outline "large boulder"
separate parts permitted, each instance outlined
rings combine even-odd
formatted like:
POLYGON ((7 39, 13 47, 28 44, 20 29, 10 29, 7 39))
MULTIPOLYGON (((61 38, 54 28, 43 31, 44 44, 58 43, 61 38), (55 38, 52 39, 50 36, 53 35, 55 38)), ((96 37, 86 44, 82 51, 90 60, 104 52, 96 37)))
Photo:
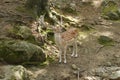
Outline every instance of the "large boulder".
POLYGON ((41 62, 45 61, 46 57, 45 59, 45 55, 40 47, 31 43, 25 41, 15 40, 6 40, 6 41, 4 40, 0 42, 0 57, 2 60, 8 62, 6 63, 17 64, 23 63, 26 62, 30 62, 28 61, 33 62, 37 62, 41 63, 41 62))

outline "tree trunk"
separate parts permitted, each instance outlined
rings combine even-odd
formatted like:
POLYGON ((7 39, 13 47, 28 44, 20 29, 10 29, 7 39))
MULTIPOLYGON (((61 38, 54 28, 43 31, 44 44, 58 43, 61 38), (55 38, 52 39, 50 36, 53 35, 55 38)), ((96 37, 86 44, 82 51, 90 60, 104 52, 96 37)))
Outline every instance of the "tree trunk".
POLYGON ((49 20, 49 21, 53 23, 53 24, 56 23, 56 20, 53 19, 53 16, 50 9, 50 0, 27 0, 26 2, 26 6, 27 8, 35 10, 36 15, 39 17, 41 16, 39 15, 44 15, 45 13, 45 15, 49 20))
POLYGON ((26 3, 26 7, 28 8, 35 9, 37 14, 37 16, 39 16, 47 12, 48 12, 49 8, 49 4, 48 0, 27 0, 26 3))

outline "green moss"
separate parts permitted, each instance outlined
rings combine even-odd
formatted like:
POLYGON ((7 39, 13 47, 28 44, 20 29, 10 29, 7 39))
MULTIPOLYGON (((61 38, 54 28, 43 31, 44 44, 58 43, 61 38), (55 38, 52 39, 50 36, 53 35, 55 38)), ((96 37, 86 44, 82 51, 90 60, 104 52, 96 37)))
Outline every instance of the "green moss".
POLYGON ((45 62, 44 62, 39 65, 44 67, 55 61, 55 58, 51 57, 47 57, 45 62))
POLYGON ((31 29, 26 26, 15 26, 11 28, 8 32, 8 36, 13 38, 16 39, 24 40, 34 44, 38 44, 38 42, 32 34, 31 30, 29 30, 31 29))
POLYGON ((92 25, 88 24, 84 24, 79 28, 83 31, 90 31, 94 29, 92 25))
POLYGON ((104 7, 103 5, 102 12, 104 15, 108 13, 109 12, 113 12, 117 11, 117 7, 118 8, 116 3, 114 1, 110 1, 106 2, 106 4, 104 7))
POLYGON ((10 41, 6 40, 8 41, 2 41, 2 43, 0 43, 0 58, 3 58, 6 62, 10 63, 14 64, 13 63, 17 64, 18 63, 29 62, 27 61, 33 62, 31 61, 35 62, 34 61, 38 62, 42 62, 45 61, 45 53, 44 55, 40 47, 33 44, 29 43, 25 41, 15 40, 8 40, 10 41))
POLYGON ((119 20, 120 19, 119 15, 115 12, 110 12, 106 15, 110 18, 107 19, 114 20, 119 20))
POLYGON ((120 18, 118 12, 118 7, 117 3, 114 2, 116 1, 104 1, 103 3, 104 5, 102 7, 102 17, 106 19, 113 20, 119 20, 120 18))
POLYGON ((52 32, 48 32, 47 35, 47 39, 50 41, 54 42, 54 33, 52 32))
POLYGON ((116 41, 112 41, 114 40, 106 36, 100 36, 98 39, 99 44, 106 46, 113 46, 115 42, 116 41))

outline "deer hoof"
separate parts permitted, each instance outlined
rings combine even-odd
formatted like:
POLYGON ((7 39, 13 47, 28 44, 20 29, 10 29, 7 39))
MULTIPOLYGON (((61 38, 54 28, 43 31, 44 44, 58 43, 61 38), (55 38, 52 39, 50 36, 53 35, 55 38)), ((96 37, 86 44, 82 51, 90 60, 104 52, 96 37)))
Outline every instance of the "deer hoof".
POLYGON ((74 57, 78 57, 77 53, 74 57))
POLYGON ((65 59, 64 63, 66 64, 67 62, 65 59))
POLYGON ((63 62, 61 61, 63 60, 59 60, 59 63, 63 62))
POLYGON ((73 57, 75 55, 73 54, 70 56, 73 57))

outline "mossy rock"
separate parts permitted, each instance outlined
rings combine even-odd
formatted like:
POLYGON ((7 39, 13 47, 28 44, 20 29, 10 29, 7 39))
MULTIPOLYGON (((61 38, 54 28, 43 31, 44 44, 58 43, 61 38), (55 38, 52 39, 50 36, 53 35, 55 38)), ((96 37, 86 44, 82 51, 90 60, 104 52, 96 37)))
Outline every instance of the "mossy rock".
POLYGON ((115 41, 112 39, 106 36, 100 36, 98 39, 99 44, 106 46, 110 46, 114 45, 115 41))
POLYGON ((113 12, 117 10, 118 8, 117 3, 114 1, 103 1, 102 6, 102 13, 105 14, 106 14, 111 11, 113 12))
POLYGON ((36 80, 33 78, 35 78, 33 73, 32 72, 28 70, 24 67, 20 65, 14 66, 16 65, 12 66, 14 65, 4 65, 6 66, 1 66, 1 70, 4 72, 0 73, 5 76, 1 79, 0 77, 0 80, 36 80))
POLYGON ((29 38, 32 34, 31 30, 26 26, 16 26, 12 27, 10 30, 9 28, 9 32, 8 30, 10 36, 16 38, 25 39, 29 38))
POLYGON ((29 43, 25 41, 13 40, 8 40, 6 41, 1 41, 0 44, 0 58, 1 58, 8 63, 15 64, 21 64, 22 63, 31 61, 32 62, 36 61, 42 63, 44 60, 45 62, 46 57, 45 59, 45 55, 40 47, 33 44, 29 43))
POLYGON ((110 12, 107 14, 108 18, 108 19, 113 20, 119 20, 120 19, 119 15, 115 12, 110 12))
POLYGON ((119 14, 117 13, 118 7, 117 3, 115 1, 111 0, 107 0, 103 2, 102 7, 102 14, 103 18, 111 20, 119 20, 120 18, 119 14))
POLYGON ((8 36, 14 38, 14 39, 18 39, 27 41, 31 43, 37 44, 38 43, 35 38, 32 34, 32 33, 29 27, 25 26, 14 26, 8 30, 8 36))
POLYGON ((120 9, 117 9, 116 13, 117 13, 120 18, 120 9))
POLYGON ((91 31, 89 30, 93 29, 92 25, 88 24, 84 24, 82 25, 81 25, 80 29, 84 31, 91 31))

